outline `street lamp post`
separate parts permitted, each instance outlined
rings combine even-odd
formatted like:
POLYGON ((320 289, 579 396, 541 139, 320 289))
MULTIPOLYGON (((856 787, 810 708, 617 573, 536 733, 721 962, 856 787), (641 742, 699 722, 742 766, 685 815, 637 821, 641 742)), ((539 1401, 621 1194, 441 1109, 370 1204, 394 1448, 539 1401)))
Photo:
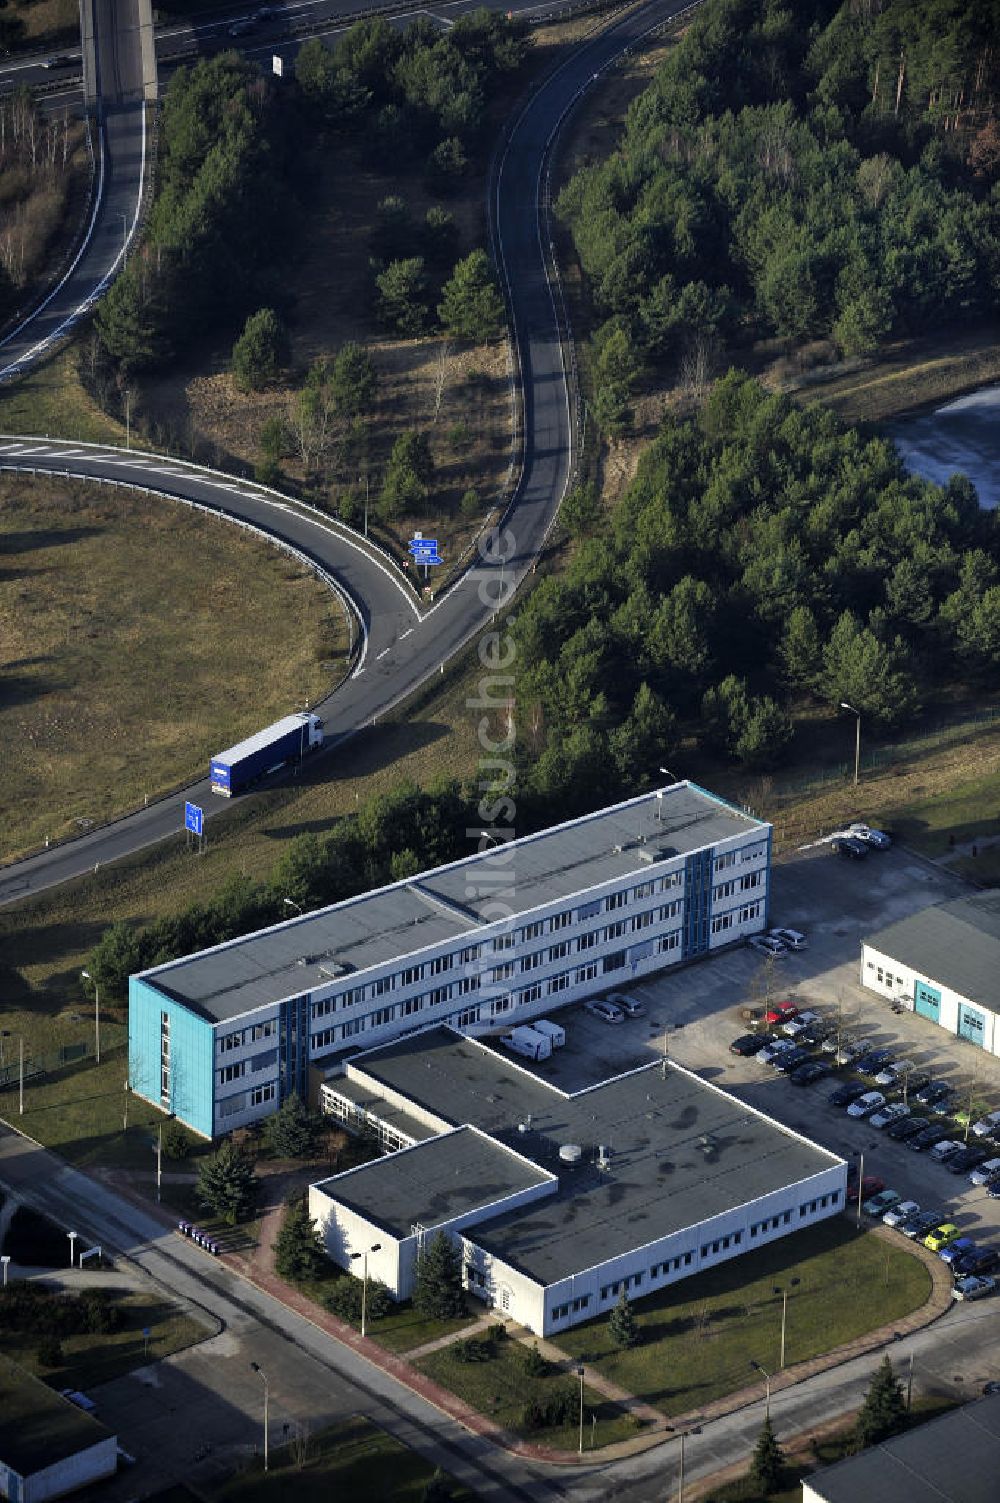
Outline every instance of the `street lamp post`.
POLYGON ((282 901, 284 906, 294 908, 297 914, 301 916, 304 911, 303 907, 294 900, 286 896, 282 901))
POLYGON ((781 1329, 779 1370, 783 1370, 785 1365, 786 1326, 787 1312, 787 1300, 788 1296, 787 1289, 780 1287, 775 1287, 774 1292, 782 1296, 782 1310, 781 1329))
POLYGON ((584 1380, 585 1370, 583 1366, 577 1366, 576 1371, 579 1381, 579 1429, 578 1452, 582 1457, 583 1451, 584 1407, 584 1380))
MULTIPOLYGON (((95 1061, 99 1065, 101 1056, 100 1051, 100 1032, 99 1009, 99 986, 94 982, 95 1004, 95 1061)), ((89 983, 92 979, 91 974, 86 970, 81 970, 81 977, 89 983)))
POLYGON ((859 710, 846 702, 840 702, 840 708, 856 716, 856 735, 855 758, 854 785, 858 786, 859 782, 860 760, 860 741, 861 715, 859 710))
POLYGON ((685 1458, 685 1451, 686 1431, 682 1431, 680 1437, 680 1457, 679 1474, 678 1503, 684 1503, 685 1458))
POLYGON ((665 767, 659 767, 659 771, 675 783, 680 781, 675 773, 665 767))
POLYGON ((0 1264, 3 1268, 3 1287, 6 1288, 8 1283, 8 1277, 9 1265, 11 1261, 11 1255, 2 1255, 0 1258, 0 1264))
POLYGON ((766 1389, 766 1418, 769 1419, 770 1401, 770 1386, 771 1376, 763 1366, 755 1360, 750 1359, 750 1367, 760 1372, 765 1379, 766 1389))
POLYGON ((67 1235, 70 1242, 70 1267, 75 1267, 75 1242, 79 1234, 75 1231, 68 1231, 67 1235))
POLYGON ((250 1362, 250 1369, 260 1377, 264 1386, 264 1449, 263 1453, 265 1474, 269 1469, 269 1385, 267 1377, 256 1362, 250 1362))
POLYGON ((352 1261, 360 1257, 363 1261, 362 1297, 361 1318, 361 1336, 365 1339, 366 1333, 367 1272, 369 1252, 374 1253, 381 1250, 381 1244, 377 1243, 362 1252, 349 1254, 352 1261))

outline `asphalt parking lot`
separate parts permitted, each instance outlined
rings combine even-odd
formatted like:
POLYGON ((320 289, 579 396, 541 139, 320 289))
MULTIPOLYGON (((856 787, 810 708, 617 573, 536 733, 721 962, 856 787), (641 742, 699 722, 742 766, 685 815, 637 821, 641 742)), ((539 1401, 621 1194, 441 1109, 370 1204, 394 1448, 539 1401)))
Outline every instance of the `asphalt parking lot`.
MULTIPOLYGON (((943 1166, 829 1104, 826 1098, 840 1079, 853 1079, 848 1070, 801 1090, 772 1068, 729 1053, 731 1039, 748 1030, 739 1009, 758 999, 764 978, 761 958, 744 945, 626 989, 645 1003, 648 1016, 611 1027, 576 1006, 558 1014, 567 1031, 567 1046, 537 1068, 539 1074, 570 1091, 635 1066, 666 1049, 672 1059, 737 1094, 790 1127, 852 1160, 864 1155, 864 1169, 921 1206, 946 1210, 964 1233, 985 1241, 1000 1242, 1000 1203, 943 1166)), ((772 998, 811 1007, 833 1022, 839 1013, 847 1029, 874 1047, 893 1047, 922 1072, 963 1087, 976 1080, 978 1096, 1000 1109, 1000 1058, 990 1056, 914 1014, 894 1014, 887 1002, 859 985, 860 941, 886 924, 969 890, 948 872, 896 847, 856 863, 837 857, 826 848, 796 853, 774 864, 771 924, 797 928, 808 934, 808 949, 782 955, 774 967, 772 998)))

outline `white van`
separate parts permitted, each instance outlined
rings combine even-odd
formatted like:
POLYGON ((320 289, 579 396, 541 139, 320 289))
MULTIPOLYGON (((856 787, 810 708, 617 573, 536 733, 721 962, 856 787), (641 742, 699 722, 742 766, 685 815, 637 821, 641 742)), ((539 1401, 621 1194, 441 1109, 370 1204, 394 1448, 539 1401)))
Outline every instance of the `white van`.
POLYGON ((559 1048, 564 1046, 566 1042, 566 1035, 565 1030, 561 1025, 547 1019, 536 1019, 530 1026, 535 1031, 544 1034, 550 1038, 553 1048, 559 1048))
POLYGON ((510 1050, 534 1061, 545 1060, 551 1056, 553 1046, 552 1041, 548 1035, 528 1026, 518 1026, 509 1033, 501 1036, 501 1043, 510 1050))

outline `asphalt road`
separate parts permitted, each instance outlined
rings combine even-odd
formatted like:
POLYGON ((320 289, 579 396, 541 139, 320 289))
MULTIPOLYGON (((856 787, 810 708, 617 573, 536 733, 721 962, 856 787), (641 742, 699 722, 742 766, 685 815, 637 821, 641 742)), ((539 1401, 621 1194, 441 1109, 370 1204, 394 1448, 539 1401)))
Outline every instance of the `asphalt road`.
MULTIPOLYGON (((180 462, 77 444, 0 437, 0 465, 11 468, 136 484, 197 503, 214 505, 297 546, 329 571, 357 605, 366 631, 363 659, 345 684, 313 709, 325 719, 329 744, 321 755, 332 756, 343 739, 369 725, 435 673, 477 632, 488 625, 501 597, 508 600, 538 554, 565 490, 573 464, 573 430, 557 315, 558 297, 549 284, 542 199, 548 154, 555 133, 587 86, 626 48, 683 8, 679 0, 653 0, 576 50, 536 91, 515 121, 499 157, 491 204, 498 259, 507 283, 524 389, 524 462, 519 485, 504 526, 484 554, 440 601, 422 610, 412 603, 394 568, 350 541, 348 533, 254 487, 180 462)), ((0 904, 13 901, 89 871, 183 829, 184 800, 200 803, 209 817, 225 806, 203 778, 173 797, 4 869, 0 884, 0 904)), ((499 739, 504 731, 494 718, 489 733, 499 739)))
MULTIPOLYGON (((146 137, 138 22, 138 0, 96 0, 97 91, 103 105, 91 136, 95 154, 95 190, 92 210, 85 237, 75 259, 60 282, 13 332, 0 341, 0 381, 12 381, 45 355, 97 301, 116 272, 138 222, 146 157, 146 137)), ((0 82, 22 81, 6 64, 0 82)))

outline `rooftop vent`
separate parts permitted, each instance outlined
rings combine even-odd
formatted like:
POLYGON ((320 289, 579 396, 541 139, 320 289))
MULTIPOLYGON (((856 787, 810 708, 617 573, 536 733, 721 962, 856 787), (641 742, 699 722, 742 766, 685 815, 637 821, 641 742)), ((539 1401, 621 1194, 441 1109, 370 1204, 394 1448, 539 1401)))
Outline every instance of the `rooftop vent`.
POLYGON ((608 1170, 611 1166, 611 1157, 612 1151, 609 1145, 598 1145, 597 1168, 604 1170, 608 1170))
POLYGON ((570 1165, 574 1165, 579 1163, 582 1157, 582 1149, 580 1145, 573 1143, 567 1143, 560 1146, 559 1151, 559 1159, 564 1163, 570 1165))
POLYGON ((709 1156, 715 1152, 718 1146, 716 1140, 712 1134, 708 1133, 703 1133, 700 1138, 698 1145, 706 1156, 709 1156))

